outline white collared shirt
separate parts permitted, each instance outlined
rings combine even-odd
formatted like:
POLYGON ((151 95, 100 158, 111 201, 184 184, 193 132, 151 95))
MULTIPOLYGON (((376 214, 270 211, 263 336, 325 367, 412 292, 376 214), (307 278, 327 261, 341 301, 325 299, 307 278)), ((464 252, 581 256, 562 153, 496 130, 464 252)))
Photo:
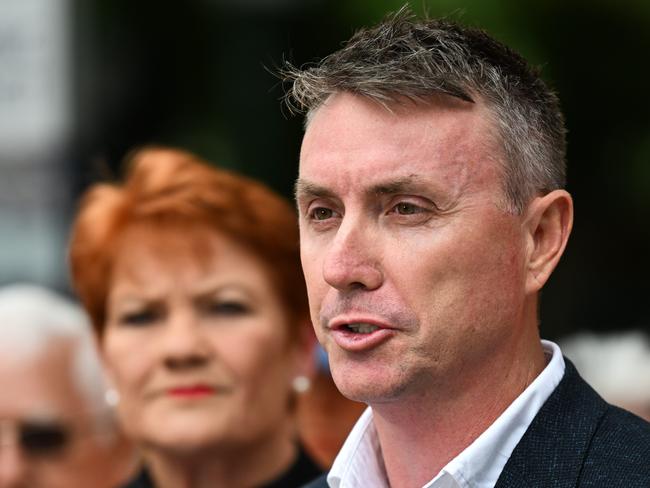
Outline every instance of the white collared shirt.
MULTIPOLYGON (((421 488, 490 488, 495 485, 509 457, 542 406, 560 382, 564 374, 565 366, 561 351, 557 345, 549 341, 541 340, 545 354, 551 358, 547 365, 540 374, 513 402, 497 419, 494 423, 448 464, 431 480, 421 488)), ((371 408, 367 408, 351 431, 326 478, 330 488, 389 488, 371 408)))

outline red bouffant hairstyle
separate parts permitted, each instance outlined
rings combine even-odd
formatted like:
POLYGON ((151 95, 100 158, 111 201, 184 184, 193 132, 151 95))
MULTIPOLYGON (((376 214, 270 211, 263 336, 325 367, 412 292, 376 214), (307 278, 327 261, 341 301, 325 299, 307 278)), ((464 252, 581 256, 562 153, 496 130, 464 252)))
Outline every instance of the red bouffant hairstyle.
MULTIPOLYGON (((101 337, 105 325, 107 300, 111 281, 112 269, 120 239, 131 226, 138 223, 151 222, 164 226, 182 225, 189 229, 194 225, 215 230, 244 245, 266 264, 272 281, 292 320, 292 326, 309 317, 305 284, 300 265, 297 220, 293 205, 262 184, 231 172, 213 167, 188 152, 165 148, 147 148, 135 152, 126 162, 126 177, 122 184, 101 183, 93 186, 83 195, 73 227, 69 247, 70 264, 73 284, 80 299, 89 313, 97 334, 101 337)), ((186 238, 193 239, 191 229, 186 238)))

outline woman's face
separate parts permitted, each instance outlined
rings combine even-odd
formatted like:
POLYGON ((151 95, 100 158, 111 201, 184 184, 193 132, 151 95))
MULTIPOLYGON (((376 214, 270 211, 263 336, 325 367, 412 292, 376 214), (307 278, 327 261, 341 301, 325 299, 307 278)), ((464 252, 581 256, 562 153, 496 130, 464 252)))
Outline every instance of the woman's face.
POLYGON ((226 237, 207 229, 193 229, 189 232, 135 227, 127 233, 116 260, 107 305, 107 323, 102 342, 102 350, 113 382, 120 395, 119 411, 126 433, 142 445, 182 452, 208 447, 245 445, 273 435, 287 423, 291 381, 299 371, 297 341, 290 341, 287 314, 273 287, 262 262, 254 255, 226 237))

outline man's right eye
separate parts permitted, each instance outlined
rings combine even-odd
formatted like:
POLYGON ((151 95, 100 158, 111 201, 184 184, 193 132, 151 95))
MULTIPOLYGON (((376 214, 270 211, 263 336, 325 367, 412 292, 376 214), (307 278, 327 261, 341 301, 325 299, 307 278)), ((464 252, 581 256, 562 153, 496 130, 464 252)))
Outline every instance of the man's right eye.
POLYGON ((313 220, 321 221, 329 219, 333 217, 333 212, 331 209, 324 207, 318 207, 311 210, 310 215, 313 220))

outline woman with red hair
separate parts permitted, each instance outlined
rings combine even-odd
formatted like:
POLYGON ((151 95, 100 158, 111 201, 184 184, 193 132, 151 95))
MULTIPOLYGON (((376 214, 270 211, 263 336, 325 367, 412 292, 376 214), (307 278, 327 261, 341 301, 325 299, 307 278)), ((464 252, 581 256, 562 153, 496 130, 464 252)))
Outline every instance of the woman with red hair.
POLYGON ((130 161, 124 184, 97 184, 83 196, 70 241, 70 261, 74 287, 91 317, 114 390, 110 396, 115 402, 124 431, 140 446, 145 469, 129 487, 298 487, 320 472, 298 444, 293 420, 294 388, 305 385, 312 348, 305 287, 300 267, 296 218, 291 205, 259 183, 203 163, 191 154, 171 149, 152 148, 136 152, 130 161))

